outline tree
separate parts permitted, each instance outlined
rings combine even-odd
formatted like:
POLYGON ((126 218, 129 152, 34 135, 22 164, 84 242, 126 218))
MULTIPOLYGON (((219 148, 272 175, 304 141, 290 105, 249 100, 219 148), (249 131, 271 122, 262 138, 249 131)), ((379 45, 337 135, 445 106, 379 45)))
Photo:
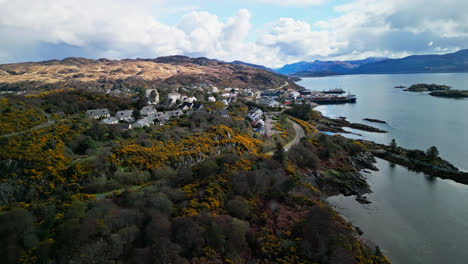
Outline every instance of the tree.
POLYGON ((276 147, 275 151, 273 155, 273 159, 274 159, 281 162, 283 161, 285 157, 284 150, 283 146, 281 142, 277 141, 276 143, 276 147))
POLYGON ((150 96, 150 100, 151 102, 155 102, 156 96, 157 95, 155 90, 153 90, 152 92, 151 90, 150 96))
POLYGON ((226 208, 229 213, 233 216, 240 219, 245 219, 249 214, 249 208, 247 202, 243 199, 239 197, 236 198, 228 201, 226 205, 226 208))
POLYGON ((219 168, 215 160, 205 160, 200 164, 199 177, 202 179, 207 178, 216 174, 219 168))
POLYGON ((435 160, 438 156, 439 155, 439 151, 438 151, 437 147, 433 146, 429 148, 428 148, 426 152, 426 155, 429 157, 431 161, 435 160))
POLYGON ((132 115, 135 120, 136 121, 140 119, 141 118, 141 114, 139 110, 137 109, 135 109, 132 114, 132 115))
POLYGON ((294 104, 291 109, 286 110, 285 113, 292 116, 306 121, 311 119, 312 113, 313 111, 310 105, 305 103, 301 103, 303 104, 294 104))
POLYGON ((398 147, 395 139, 392 139, 391 143, 390 144, 390 149, 393 151, 395 151, 397 148, 398 147))
POLYGON ((144 89, 140 89, 139 92, 138 99, 135 104, 136 111, 142 108, 146 105, 146 93, 144 89))

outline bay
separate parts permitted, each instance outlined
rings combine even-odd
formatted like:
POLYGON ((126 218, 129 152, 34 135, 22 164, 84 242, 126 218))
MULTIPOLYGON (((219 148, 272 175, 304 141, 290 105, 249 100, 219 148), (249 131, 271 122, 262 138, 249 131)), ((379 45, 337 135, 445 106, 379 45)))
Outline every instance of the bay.
MULTIPOLYGON (((329 203, 348 220, 364 231, 363 238, 371 240, 380 246, 386 256, 394 263, 400 264, 411 263, 468 263, 468 251, 464 249, 468 243, 468 186, 410 171, 403 167, 378 159, 377 166, 380 170, 371 174, 365 174, 373 192, 367 196, 372 203, 368 205, 359 204, 353 197, 335 196, 328 199, 329 203)), ((364 123, 389 131, 387 134, 370 133, 352 129, 346 130, 363 135, 348 134, 347 137, 364 139, 386 144, 394 137, 398 144, 406 148, 426 149, 435 145, 439 150, 441 156, 463 170, 468 171, 468 109, 468 99, 454 99, 433 97, 425 93, 411 93, 393 87, 400 85, 408 86, 418 83, 433 83, 450 85, 455 89, 468 90, 468 74, 464 73, 450 74, 366 75, 340 76, 304 79, 299 84, 311 90, 323 90, 341 88, 357 96, 358 100, 356 104, 330 105, 316 107, 326 116, 334 118, 343 116, 354 122, 364 123), (363 121, 364 117, 383 120, 388 124, 380 124, 363 121)))

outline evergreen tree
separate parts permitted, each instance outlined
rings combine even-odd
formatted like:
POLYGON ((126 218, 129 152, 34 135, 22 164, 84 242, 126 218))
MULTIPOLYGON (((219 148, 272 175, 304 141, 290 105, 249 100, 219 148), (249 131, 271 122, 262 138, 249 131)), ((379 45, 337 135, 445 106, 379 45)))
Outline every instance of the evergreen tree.
POLYGON ((439 155, 439 151, 438 151, 437 147, 433 146, 429 148, 428 148, 426 152, 426 155, 429 157, 431 161, 435 160, 438 156, 439 155))
POLYGON ((283 146, 281 142, 277 141, 276 143, 276 147, 275 151, 273 155, 273 159, 274 159, 281 162, 284 160, 285 156, 284 150, 283 146))
POLYGON ((395 139, 392 139, 391 144, 390 142, 390 146, 391 150, 395 151, 397 148, 398 147, 395 139))

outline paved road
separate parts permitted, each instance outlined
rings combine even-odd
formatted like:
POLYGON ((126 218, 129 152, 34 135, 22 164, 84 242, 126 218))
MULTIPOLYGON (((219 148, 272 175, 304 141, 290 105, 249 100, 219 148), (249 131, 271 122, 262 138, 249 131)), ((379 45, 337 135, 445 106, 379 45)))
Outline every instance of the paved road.
POLYGON ((296 122, 290 121, 292 122, 296 132, 296 135, 294 139, 284 147, 284 150, 287 151, 294 145, 298 143, 299 143, 301 138, 305 137, 305 132, 303 128, 298 124, 296 122))
MULTIPOLYGON (((303 128, 298 124, 295 122, 291 120, 290 120, 293 124, 293 126, 296 132, 295 138, 284 146, 284 151, 286 152, 294 145, 298 143, 299 143, 301 138, 305 137, 305 132, 303 128)), ((274 154, 274 150, 270 152, 266 153, 266 155, 272 155, 274 154)))

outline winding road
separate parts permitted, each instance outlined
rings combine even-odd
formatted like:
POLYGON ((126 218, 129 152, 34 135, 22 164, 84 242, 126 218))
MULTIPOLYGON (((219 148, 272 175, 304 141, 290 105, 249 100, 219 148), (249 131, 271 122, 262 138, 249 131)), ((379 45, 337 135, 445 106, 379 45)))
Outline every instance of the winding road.
MULTIPOLYGON (((284 151, 286 152, 294 145, 298 143, 299 143, 300 139, 306 136, 305 133, 304 129, 298 124, 295 122, 289 119, 292 123, 296 133, 295 137, 291 142, 287 143, 284 147, 284 151)), ((271 152, 266 153, 266 155, 273 155, 274 151, 269 151, 271 152)))
POLYGON ((294 139, 290 142, 284 146, 284 151, 287 152, 291 147, 299 142, 301 138, 305 137, 305 132, 303 128, 300 125, 293 121, 291 121, 296 132, 296 135, 294 139))

